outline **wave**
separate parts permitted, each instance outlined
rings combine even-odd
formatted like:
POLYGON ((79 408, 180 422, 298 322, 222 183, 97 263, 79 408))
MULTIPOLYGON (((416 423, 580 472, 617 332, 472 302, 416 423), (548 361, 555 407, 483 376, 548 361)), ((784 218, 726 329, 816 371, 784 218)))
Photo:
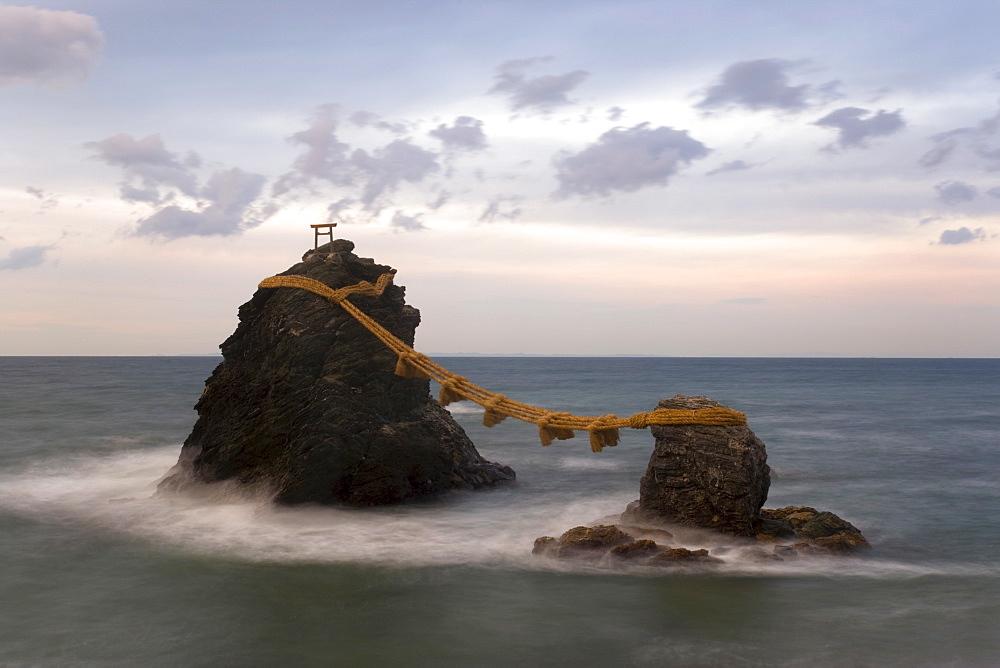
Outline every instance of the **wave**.
MULTIPOLYGON (((558 534, 574 525, 589 524, 634 499, 634 492, 614 491, 571 495, 515 485, 508 488, 450 496, 438 502, 370 509, 323 507, 285 508, 235 495, 210 501, 179 496, 155 496, 156 483, 177 459, 177 445, 60 460, 40 460, 29 467, 0 474, 0 510, 49 523, 63 523, 136 537, 159 549, 178 550, 244 561, 286 563, 357 563, 396 566, 470 565, 524 569, 606 573, 600 566, 559 562, 530 555, 535 537, 558 534)), ((917 564, 871 559, 804 558, 791 561, 755 561, 754 551, 736 539, 718 538, 710 545, 697 532, 688 537, 679 533, 673 546, 706 547, 726 562, 712 571, 738 576, 819 576, 877 578, 906 578, 930 575, 999 575, 1000 566, 977 564, 917 564)), ((663 570, 639 567, 623 572, 632 575, 663 575, 663 570)), ((569 459, 566 467, 577 467, 579 460, 569 459)))

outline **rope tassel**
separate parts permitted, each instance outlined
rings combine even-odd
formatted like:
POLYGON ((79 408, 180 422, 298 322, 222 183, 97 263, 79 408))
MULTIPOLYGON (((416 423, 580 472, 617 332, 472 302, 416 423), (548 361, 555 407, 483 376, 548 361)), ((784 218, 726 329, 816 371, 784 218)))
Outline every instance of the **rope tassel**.
POLYGON ((482 424, 487 427, 492 427, 503 421, 508 415, 502 411, 501 404, 508 398, 502 394, 496 394, 483 405, 484 409, 482 424))
POLYGON ((414 363, 414 354, 404 352, 399 355, 394 371, 395 375, 405 378, 430 378, 427 374, 414 363))
POLYGON ((455 402, 464 400, 467 398, 458 388, 459 384, 467 380, 460 376, 455 376, 445 380, 441 384, 438 401, 443 407, 455 402))
POLYGON ((601 417, 595 420, 587 426, 591 448, 593 452, 600 452, 605 447, 613 447, 619 444, 620 436, 618 428, 606 426, 608 423, 618 420, 617 416, 610 414, 601 417))
POLYGON ((575 433, 572 429, 551 425, 551 421, 561 418, 570 417, 570 413, 561 413, 549 412, 536 422, 538 428, 540 440, 543 446, 551 445, 554 439, 563 440, 571 439, 575 437, 575 433))

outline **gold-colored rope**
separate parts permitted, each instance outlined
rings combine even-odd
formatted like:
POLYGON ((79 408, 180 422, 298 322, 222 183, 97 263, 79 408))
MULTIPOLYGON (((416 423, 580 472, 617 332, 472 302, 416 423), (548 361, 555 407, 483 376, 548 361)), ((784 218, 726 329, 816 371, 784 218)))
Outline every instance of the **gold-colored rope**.
POLYGON ((395 374, 405 377, 431 378, 441 384, 439 402, 445 406, 453 402, 468 399, 484 408, 483 424, 489 428, 509 417, 537 425, 542 445, 550 445, 554 439, 564 440, 575 437, 575 431, 588 431, 592 451, 597 452, 619 443, 619 429, 623 427, 641 429, 653 425, 706 425, 725 426, 746 425, 746 418, 743 413, 724 407, 693 409, 660 409, 623 418, 611 414, 598 417, 579 416, 564 412, 556 412, 515 401, 501 394, 489 391, 470 382, 465 377, 453 374, 403 342, 350 302, 348 297, 356 294, 379 297, 392 281, 393 273, 387 273, 380 276, 374 285, 367 281, 335 290, 316 280, 294 275, 269 277, 258 285, 262 288, 295 287, 312 292, 338 304, 398 356, 395 374))

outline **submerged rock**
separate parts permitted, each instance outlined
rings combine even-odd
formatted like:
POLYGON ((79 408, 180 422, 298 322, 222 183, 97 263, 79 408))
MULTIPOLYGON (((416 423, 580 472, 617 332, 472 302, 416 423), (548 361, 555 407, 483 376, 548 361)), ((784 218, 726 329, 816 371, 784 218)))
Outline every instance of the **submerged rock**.
MULTIPOLYGON (((158 488, 166 491, 228 481, 244 487, 264 488, 278 503, 344 503, 356 505, 392 504, 460 488, 482 488, 515 479, 511 468, 484 460, 452 416, 430 396, 428 380, 395 376, 396 355, 340 307, 309 291, 291 288, 258 289, 250 301, 240 307, 238 329, 220 346, 224 359, 206 382, 205 391, 195 407, 200 416, 183 446, 178 463, 158 488)), ((380 275, 394 270, 353 254, 354 243, 336 239, 282 273, 312 277, 334 289, 364 281, 375 282, 380 275)), ((401 340, 412 346, 420 312, 404 303, 404 287, 389 285, 380 298, 352 295, 351 301, 401 340)))
MULTIPOLYGON (((640 483, 640 500, 635 512, 641 518, 708 528, 738 535, 753 536, 759 512, 767 497, 770 481, 765 446, 747 426, 679 425, 654 425, 649 428, 656 440, 646 473, 640 483)), ((690 410, 723 406, 708 397, 677 396, 659 401, 658 408, 690 410)))

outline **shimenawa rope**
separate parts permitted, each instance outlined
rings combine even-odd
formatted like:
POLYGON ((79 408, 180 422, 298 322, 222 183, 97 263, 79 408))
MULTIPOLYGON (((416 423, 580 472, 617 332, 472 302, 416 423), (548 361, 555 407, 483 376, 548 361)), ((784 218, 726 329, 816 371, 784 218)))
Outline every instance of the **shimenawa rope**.
POLYGON ((579 416, 564 412, 555 412, 512 400, 502 394, 491 392, 444 368, 406 344, 372 319, 347 299, 354 294, 379 297, 393 280, 393 273, 384 273, 373 284, 367 281, 337 289, 332 288, 316 280, 296 275, 274 276, 261 281, 260 288, 292 287, 307 290, 338 304, 397 355, 396 374, 405 377, 431 378, 441 384, 439 402, 445 406, 455 401, 471 400, 484 408, 483 425, 491 427, 510 417, 537 425, 542 446, 548 446, 556 439, 564 440, 575 437, 575 431, 588 431, 592 451, 596 452, 619 443, 619 429, 623 427, 641 429, 651 425, 746 425, 746 416, 742 413, 728 408, 676 409, 659 409, 646 413, 638 413, 626 418, 619 418, 612 414, 596 417, 579 416))

